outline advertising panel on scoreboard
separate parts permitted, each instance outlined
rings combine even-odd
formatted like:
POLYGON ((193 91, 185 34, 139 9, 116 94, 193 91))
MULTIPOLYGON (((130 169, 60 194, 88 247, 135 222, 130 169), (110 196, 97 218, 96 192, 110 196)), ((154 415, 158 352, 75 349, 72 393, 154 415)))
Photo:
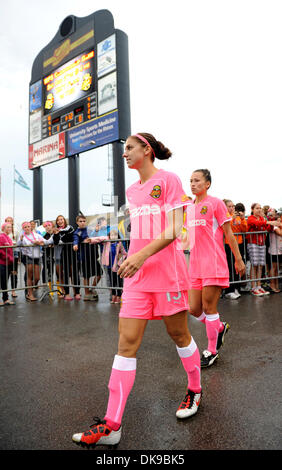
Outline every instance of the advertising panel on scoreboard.
POLYGON ((29 97, 29 110, 30 114, 35 112, 39 109, 41 109, 42 103, 42 84, 41 80, 40 80, 35 83, 31 85, 30 84, 29 97))
POLYGON ((97 74, 98 78, 99 78, 111 72, 116 69, 116 37, 114 33, 113 35, 109 37, 103 41, 98 44, 97 49, 97 74))
POLYGON ((30 114, 29 125, 29 143, 31 144, 41 140, 42 130, 42 114, 41 110, 40 110, 30 114))
POLYGON ((117 140, 119 135, 118 116, 118 112, 117 110, 95 119, 76 128, 71 129, 67 133, 67 156, 74 155, 109 143, 117 140))
POLYGON ((47 138, 42 141, 33 144, 29 146, 29 167, 30 169, 56 161, 60 159, 65 158, 66 154, 65 141, 65 133, 61 133, 47 138))
POLYGON ((107 113, 117 108, 117 76, 116 72, 114 72, 98 80, 98 111, 99 115, 107 113))
POLYGON ((69 104, 82 99, 91 93, 94 89, 94 51, 93 49, 78 56, 64 64, 43 79, 43 89, 44 115, 52 113, 69 105, 69 104))

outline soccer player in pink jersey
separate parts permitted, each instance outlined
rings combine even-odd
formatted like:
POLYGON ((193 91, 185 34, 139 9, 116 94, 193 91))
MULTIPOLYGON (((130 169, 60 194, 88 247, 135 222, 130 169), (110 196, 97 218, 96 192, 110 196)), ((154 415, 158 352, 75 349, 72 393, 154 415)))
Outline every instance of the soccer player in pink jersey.
POLYGON ((190 248, 189 273, 189 299, 190 313, 205 325, 208 339, 208 347, 203 353, 201 359, 201 367, 209 367, 218 359, 218 351, 224 342, 224 338, 229 326, 226 322, 221 322, 218 311, 218 303, 223 289, 229 286, 229 272, 223 240, 223 235, 227 238, 235 259, 235 271, 242 276, 246 270, 235 238, 231 228, 231 218, 223 201, 217 198, 208 195, 207 192, 211 184, 211 176, 209 170, 201 169, 193 172, 190 181, 190 186, 195 199, 187 208, 186 225, 188 231, 190 248))
POLYGON ((200 355, 196 344, 189 331, 187 321, 188 299, 188 270, 181 243, 180 236, 183 225, 183 212, 187 199, 178 176, 173 173, 155 168, 154 159, 168 159, 171 155, 170 150, 148 133, 140 133, 129 137, 126 142, 124 156, 129 168, 138 170, 140 179, 127 189, 127 198, 129 203, 131 224, 130 245, 127 259, 122 263, 118 273, 124 280, 124 288, 122 298, 122 304, 119 316, 119 336, 118 351, 115 356, 108 386, 109 396, 106 414, 103 420, 98 420, 89 431, 73 435, 72 439, 76 443, 89 446, 94 444, 115 445, 121 440, 121 423, 124 409, 135 379, 136 369, 136 354, 141 344, 147 323, 152 319, 163 319, 168 333, 176 345, 177 351, 187 375, 188 386, 186 395, 175 414, 179 419, 188 418, 197 412, 201 397, 200 355))

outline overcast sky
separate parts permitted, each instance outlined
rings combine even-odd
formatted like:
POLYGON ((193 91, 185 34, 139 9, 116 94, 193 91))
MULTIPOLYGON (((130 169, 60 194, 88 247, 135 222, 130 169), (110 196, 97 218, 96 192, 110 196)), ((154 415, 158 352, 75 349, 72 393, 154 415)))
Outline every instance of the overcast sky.
MULTIPOLYGON (((13 211, 13 164, 32 189, 32 171, 28 170, 28 98, 32 64, 36 56, 55 36, 63 19, 72 14, 81 18, 101 9, 109 9, 114 17, 115 27, 127 33, 129 40, 132 132, 151 132, 173 151, 171 162, 156 162, 156 166, 173 171, 179 175, 188 194, 190 174, 196 168, 210 168, 213 180, 210 194, 220 198, 227 198, 244 203, 248 213, 252 202, 270 205, 277 208, 282 206, 281 188, 282 120, 282 66, 281 55, 282 33, 282 2, 253 0, 178 0, 174 2, 163 0, 144 0, 137 2, 132 0, 72 1, 9 0, 0 5, 0 39, 1 57, 0 74, 1 96, 1 149, 0 164, 2 179, 1 221, 13 211)), ((104 147, 80 155, 81 209, 87 215, 94 213, 101 201, 101 195, 110 192, 107 167, 108 149, 104 147)), ((58 213, 68 214, 67 161, 43 166, 43 219, 55 218, 58 213)), ((32 193, 16 185, 16 223, 32 218, 32 193)), ((127 185, 137 179, 137 173, 126 169, 127 185)))

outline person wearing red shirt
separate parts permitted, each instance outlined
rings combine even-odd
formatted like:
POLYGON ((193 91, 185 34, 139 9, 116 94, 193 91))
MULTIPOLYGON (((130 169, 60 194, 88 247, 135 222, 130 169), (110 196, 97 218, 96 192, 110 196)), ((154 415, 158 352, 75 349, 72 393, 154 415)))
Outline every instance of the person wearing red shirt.
POLYGON ((251 214, 248 218, 248 232, 254 232, 254 234, 248 234, 247 239, 248 243, 247 248, 251 264, 251 279, 255 279, 252 282, 252 289, 251 293, 256 296, 269 295, 269 293, 263 289, 261 285, 262 269, 266 262, 266 246, 265 244, 266 234, 260 232, 271 231, 272 229, 263 216, 263 212, 260 203, 253 203, 251 207, 251 214))

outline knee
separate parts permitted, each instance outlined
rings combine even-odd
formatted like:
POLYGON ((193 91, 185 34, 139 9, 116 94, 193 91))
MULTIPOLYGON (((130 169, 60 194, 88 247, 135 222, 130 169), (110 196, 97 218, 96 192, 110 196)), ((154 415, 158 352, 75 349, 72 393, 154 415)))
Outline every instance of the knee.
POLYGON ((215 310, 213 305, 207 302, 204 302, 203 305, 203 311, 204 311, 206 315, 213 314, 216 312, 213 310, 215 310))
POLYGON ((189 314, 195 317, 199 317, 202 313, 202 309, 200 308, 199 308, 189 305, 189 314))
POLYGON ((188 328, 180 329, 172 327, 167 327, 167 332, 176 345, 180 347, 184 347, 188 345, 191 339, 191 337, 188 328))
POLYGON ((136 357, 136 354, 139 348, 140 343, 139 338, 137 338, 129 333, 123 334, 125 333, 121 334, 120 335, 118 347, 118 355, 125 357, 136 357))

